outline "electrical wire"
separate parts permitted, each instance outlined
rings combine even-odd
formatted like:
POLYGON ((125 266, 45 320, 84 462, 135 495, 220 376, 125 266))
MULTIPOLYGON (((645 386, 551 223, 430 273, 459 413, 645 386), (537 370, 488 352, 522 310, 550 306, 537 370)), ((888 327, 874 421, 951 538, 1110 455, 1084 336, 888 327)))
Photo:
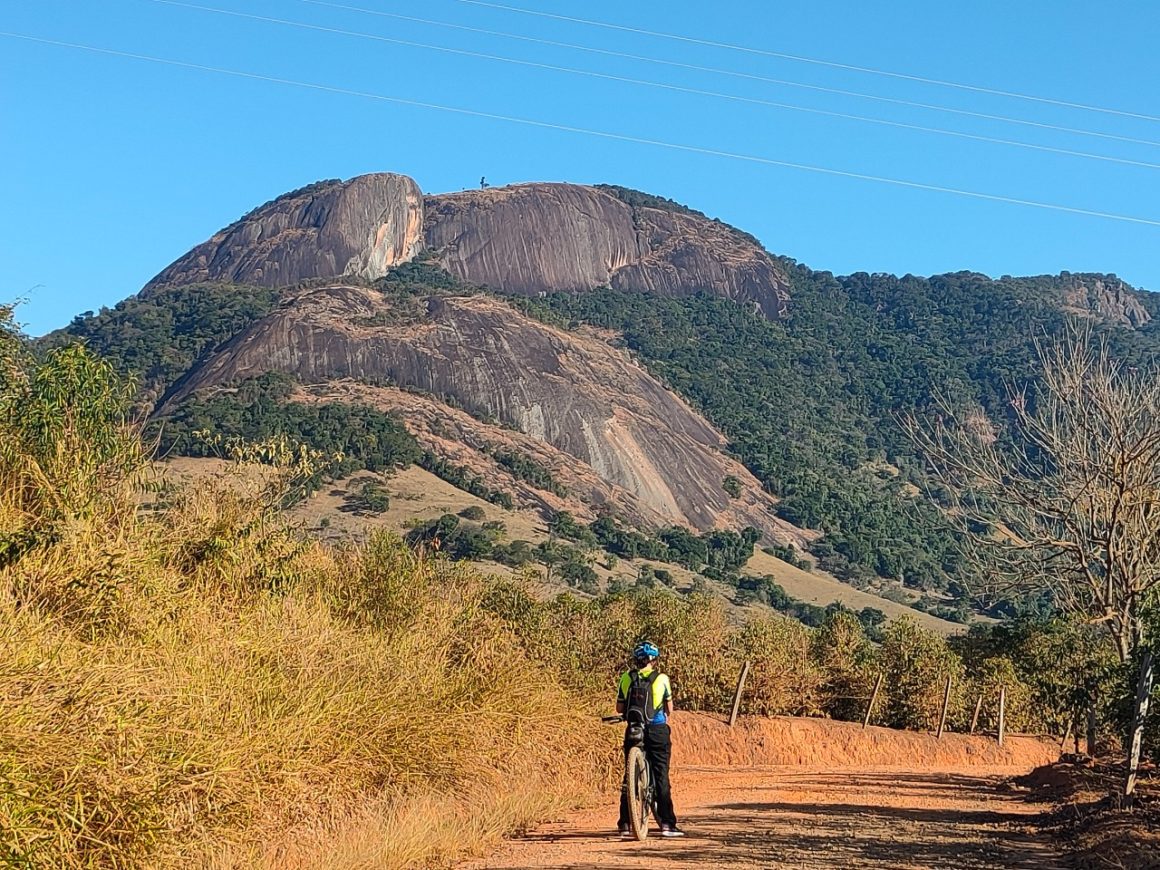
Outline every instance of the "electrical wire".
POLYGON ((664 39, 805 63, 980 93, 1150 121, 1160 121, 1160 116, 1015 92, 832 61, 729 43, 656 31, 577 17, 551 13, 482 0, 453 0, 461 3, 631 33, 664 39))
POLYGON ((1022 206, 1141 225, 1160 227, 1160 220, 969 190, 844 170, 661 140, 439 104, 399 97, 178 60, 0 30, 0 37, 136 60, 204 72, 354 97, 508 123, 721 158, 884 184, 981 200, 1022 206))
POLYGON ((1036 121, 1028 119, 969 110, 953 107, 812 84, 723 68, 700 65, 569 42, 555 40, 390 12, 323 0, 294 0, 299 3, 443 28, 558 48, 566 49, 758 82, 874 101, 890 104, 1048 130, 1160 148, 1160 141, 1036 121))
POLYGON ((181 0, 147 0, 152 3, 326 33, 540 69, 755 105, 890 127, 1074 157, 1160 170, 1160 163, 1137 160, 927 126, 798 105, 587 70, 432 44, 368 33, 202 5, 181 0))

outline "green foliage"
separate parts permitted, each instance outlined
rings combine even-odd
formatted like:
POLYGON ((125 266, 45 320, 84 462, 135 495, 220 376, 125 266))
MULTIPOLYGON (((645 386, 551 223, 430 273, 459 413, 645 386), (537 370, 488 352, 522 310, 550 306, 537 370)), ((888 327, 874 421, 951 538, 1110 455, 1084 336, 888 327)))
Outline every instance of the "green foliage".
POLYGON ((668 198, 617 185, 605 184, 598 184, 596 188, 612 195, 629 205, 635 207, 645 207, 705 218, 704 213, 668 198))
POLYGON ((396 418, 368 406, 333 403, 308 404, 288 400, 294 384, 286 375, 271 373, 241 383, 233 388, 206 396, 194 395, 154 424, 161 453, 195 456, 215 456, 219 450, 216 439, 205 438, 205 432, 226 438, 237 438, 253 443, 280 435, 289 435, 313 448, 338 457, 330 471, 338 476, 359 470, 388 471, 422 461, 423 455, 414 438, 396 418))
POLYGON ((747 683, 746 711, 762 715, 819 715, 823 706, 824 678, 811 657, 812 632, 800 623, 782 619, 760 619, 749 622, 741 631, 738 640, 739 649, 752 664, 751 675, 747 683))
POLYGON ((754 546, 761 536, 760 530, 747 528, 741 532, 714 530, 698 535, 683 527, 675 526, 660 529, 655 535, 622 528, 612 517, 604 516, 591 523, 587 530, 601 547, 620 558, 632 559, 641 558, 677 563, 693 571, 710 570, 727 573, 737 571, 752 557, 754 546))
MULTIPOLYGON (((1100 722, 1115 718, 1114 699, 1131 692, 1123 684, 1126 677, 1102 628, 1063 619, 1048 620, 1024 618, 996 624, 972 626, 966 635, 952 639, 952 645, 967 664, 970 678, 980 683, 995 682, 994 672, 984 672, 978 663, 1001 659, 1011 663, 1018 683, 1028 687, 1031 706, 1040 720, 1057 730, 1063 730, 1069 721, 1083 722, 1089 705, 1097 705, 1100 722)), ((994 718, 996 712, 993 708, 983 710, 994 718)))
POLYGON ((368 516, 382 514, 390 509, 390 495, 388 489, 380 482, 373 480, 364 480, 356 490, 346 496, 342 509, 360 516, 368 516))
POLYGON ((833 718, 853 721, 863 715, 876 678, 875 653, 862 620, 850 612, 838 610, 830 613, 812 637, 812 655, 822 676, 821 687, 825 712, 833 718))
POLYGON ((413 546, 421 545, 443 553, 456 560, 476 561, 491 558, 500 534, 499 530, 467 521, 463 521, 454 514, 445 514, 440 517, 421 524, 411 530, 406 537, 407 543, 413 546))
POLYGON ((880 667, 884 674, 885 703, 879 708, 883 724, 898 728, 929 730, 937 727, 942 705, 946 677, 951 676, 954 686, 962 687, 963 664, 944 638, 920 627, 907 616, 894 621, 886 630, 880 653, 880 667))
POLYGON ((529 542, 518 538, 506 544, 498 543, 493 545, 492 558, 497 562, 515 568, 519 568, 534 562, 536 558, 535 550, 529 542))
POLYGON ((415 295, 422 296, 439 295, 453 292, 460 295, 473 289, 436 264, 421 257, 419 259, 394 267, 383 277, 371 283, 374 288, 390 296, 415 295))
POLYGON ((80 345, 53 349, 36 362, 29 356, 0 309, 0 428, 0 482, 24 519, 15 529, 0 530, 0 555, 11 550, 35 528, 46 528, 69 520, 86 519, 124 507, 125 484, 132 484, 145 467, 145 456, 136 427, 129 420, 129 405, 134 392, 132 385, 122 380, 111 365, 80 345))
POLYGON ((471 505, 459 511, 458 516, 464 519, 475 521, 480 521, 484 520, 486 515, 484 509, 477 505, 471 505))
POLYGON ((802 570, 808 571, 812 570, 813 564, 807 559, 802 557, 795 547, 787 545, 776 545, 768 546, 762 548, 764 552, 789 564, 802 570))
MULTIPOLYGON (((1006 383, 1034 381, 1037 370, 1031 335, 1060 333, 1067 319, 1060 301, 1065 278, 990 279, 970 272, 925 279, 861 273, 841 278, 784 261, 791 283, 792 310, 784 322, 769 321, 730 301, 707 295, 681 299, 661 298, 605 289, 582 294, 554 294, 541 299, 512 300, 533 314, 560 325, 589 324, 621 332, 624 342, 653 372, 698 408, 732 440, 731 448, 780 500, 779 514, 790 522, 826 533, 811 549, 823 568, 860 587, 883 577, 902 580, 909 587, 967 597, 966 576, 955 540, 944 524, 937 504, 914 493, 933 490, 895 420, 901 412, 926 409, 936 394, 984 410, 1001 431, 1007 420, 1006 383)), ((1101 326, 1125 359, 1140 357, 1160 346, 1150 333, 1101 326)))
POLYGON ((736 476, 732 475, 728 475, 723 480, 722 487, 729 496, 735 499, 740 498, 742 490, 740 482, 736 476))
MULTIPOLYGON (((602 184, 595 187, 614 196, 634 208, 650 208, 709 219, 704 213, 671 199, 629 188, 616 185, 602 184)), ((741 239, 760 248, 760 242, 752 235, 725 223, 714 217, 711 222, 719 224, 741 239)))
POLYGON ((589 551, 596 549, 598 542, 593 532, 582 524, 578 523, 569 511, 557 511, 548 522, 549 532, 554 536, 558 536, 574 543, 582 550, 589 551))
POLYGON ((133 376, 139 383, 143 393, 154 400, 205 354, 272 310, 277 302, 277 293, 271 289, 227 284, 192 284, 183 286, 155 288, 123 301, 112 308, 77 316, 68 327, 44 338, 41 343, 49 348, 79 341, 111 363, 120 373, 133 376))
POLYGON ((514 500, 509 493, 490 488, 483 479, 466 468, 455 464, 429 451, 424 451, 416 461, 419 466, 463 491, 508 510, 514 508, 514 500))
POLYGON ((492 449, 490 453, 497 463, 509 471, 517 479, 526 481, 539 489, 553 493, 561 497, 567 497, 569 493, 567 489, 555 479, 550 471, 523 453, 500 449, 492 449))
POLYGON ((575 547, 550 538, 540 543, 535 549, 536 556, 541 563, 548 567, 549 577, 553 575, 565 581, 568 585, 594 595, 598 590, 597 575, 592 567, 592 556, 588 548, 575 547))

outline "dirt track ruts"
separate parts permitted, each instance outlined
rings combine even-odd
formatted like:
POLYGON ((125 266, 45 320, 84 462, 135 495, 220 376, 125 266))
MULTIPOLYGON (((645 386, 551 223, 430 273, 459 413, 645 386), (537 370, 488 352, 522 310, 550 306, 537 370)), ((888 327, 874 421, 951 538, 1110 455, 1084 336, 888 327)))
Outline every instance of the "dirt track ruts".
POLYGON ((977 768, 966 774, 886 768, 842 769, 684 767, 674 776, 674 797, 686 838, 665 840, 652 833, 645 842, 623 841, 614 836, 615 805, 584 811, 504 844, 493 856, 464 865, 464 870, 484 868, 578 870, 628 868, 717 870, 743 868, 838 868, 845 870, 896 868, 1005 868, 1062 868, 1049 840, 1034 830, 1031 820, 1043 808, 1028 804, 1003 784, 1011 770, 977 768))

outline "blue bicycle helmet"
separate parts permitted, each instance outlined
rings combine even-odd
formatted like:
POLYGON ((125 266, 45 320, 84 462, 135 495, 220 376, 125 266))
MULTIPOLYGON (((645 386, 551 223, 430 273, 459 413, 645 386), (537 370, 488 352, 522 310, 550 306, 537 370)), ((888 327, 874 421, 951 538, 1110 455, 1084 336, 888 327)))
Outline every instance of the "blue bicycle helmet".
POLYGON ((636 645, 633 651, 633 655, 634 659, 658 658, 660 652, 658 647, 650 641, 642 641, 636 645))

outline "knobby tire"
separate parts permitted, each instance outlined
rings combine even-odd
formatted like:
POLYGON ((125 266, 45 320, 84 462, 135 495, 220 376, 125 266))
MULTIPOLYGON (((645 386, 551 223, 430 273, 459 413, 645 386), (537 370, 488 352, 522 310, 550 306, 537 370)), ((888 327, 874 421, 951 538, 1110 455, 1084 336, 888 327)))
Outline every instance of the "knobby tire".
POLYGON ((626 775, 631 828, 634 836, 638 841, 643 841, 648 836, 648 821, 651 808, 649 798, 649 774, 646 756, 641 747, 631 747, 626 760, 626 775))

